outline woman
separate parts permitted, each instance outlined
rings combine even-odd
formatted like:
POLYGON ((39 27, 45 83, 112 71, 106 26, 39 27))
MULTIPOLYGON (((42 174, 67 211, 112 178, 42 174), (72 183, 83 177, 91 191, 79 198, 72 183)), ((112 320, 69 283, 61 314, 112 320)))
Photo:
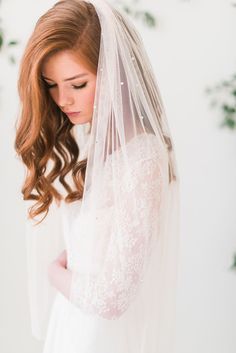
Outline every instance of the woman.
POLYGON ((30 226, 27 234, 30 298, 33 333, 35 337, 45 340, 43 353, 171 353, 174 347, 175 307, 177 271, 179 203, 179 183, 173 145, 162 101, 154 75, 140 37, 126 16, 103 0, 67 0, 58 2, 39 19, 28 42, 22 59, 18 85, 22 106, 16 138, 16 149, 28 169, 22 192, 25 200, 35 200, 29 210, 30 219, 40 218, 37 225, 30 226), (89 126, 90 130, 86 132, 80 128, 80 137, 76 136, 74 128, 89 126), (56 217, 47 223, 52 213, 56 217), (54 207, 54 200, 60 207, 54 207), (58 180, 63 189, 59 190, 58 180), (54 254, 60 248, 60 253, 54 254))

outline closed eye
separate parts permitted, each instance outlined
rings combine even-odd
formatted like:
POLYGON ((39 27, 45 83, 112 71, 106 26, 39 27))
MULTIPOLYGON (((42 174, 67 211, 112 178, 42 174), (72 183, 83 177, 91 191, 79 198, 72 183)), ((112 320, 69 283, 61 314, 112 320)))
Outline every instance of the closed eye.
POLYGON ((87 83, 86 81, 84 84, 77 86, 78 85, 74 85, 72 86, 76 89, 80 89, 86 87, 87 83))
MULTIPOLYGON (((87 83, 86 81, 84 84, 77 86, 78 85, 73 85, 71 86, 75 89, 81 89, 85 87, 86 87, 87 83)), ((46 85, 47 88, 50 89, 56 87, 56 84, 51 85, 49 84, 45 81, 46 85)))

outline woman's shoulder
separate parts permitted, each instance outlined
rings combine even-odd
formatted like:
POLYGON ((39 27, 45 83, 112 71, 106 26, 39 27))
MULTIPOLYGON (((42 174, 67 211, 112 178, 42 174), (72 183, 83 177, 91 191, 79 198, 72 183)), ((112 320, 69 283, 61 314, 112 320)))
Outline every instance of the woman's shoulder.
POLYGON ((149 133, 141 133, 132 138, 127 144, 127 150, 130 158, 134 161, 150 159, 163 158, 167 151, 163 143, 160 138, 157 135, 149 133))
POLYGON ((112 168, 113 154, 115 159, 119 165, 120 169, 122 169, 122 165, 127 166, 127 161, 130 166, 139 162, 150 159, 156 160, 161 159, 163 160, 167 158, 167 151, 165 146, 161 140, 161 138, 154 134, 146 133, 139 133, 126 142, 125 146, 115 151, 108 157, 106 162, 106 166, 112 168))

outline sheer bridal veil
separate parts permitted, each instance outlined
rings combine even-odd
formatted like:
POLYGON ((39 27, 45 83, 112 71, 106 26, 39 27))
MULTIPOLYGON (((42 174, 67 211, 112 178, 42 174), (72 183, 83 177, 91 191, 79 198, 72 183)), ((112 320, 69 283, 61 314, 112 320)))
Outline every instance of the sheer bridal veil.
MULTIPOLYGON (((175 311, 177 279, 179 228, 179 180, 174 147, 163 104, 154 73, 139 35, 127 16, 104 0, 86 0, 96 11, 101 25, 101 36, 94 108, 91 128, 87 145, 87 164, 83 197, 70 226, 71 247, 68 251, 68 267, 73 273, 70 301, 84 313, 92 318, 97 317, 108 321, 115 320, 123 325, 127 322, 135 324, 135 320, 139 314, 147 324, 142 330, 143 342, 148 339, 151 349, 142 353, 170 353, 175 327, 175 311)), ((33 226, 29 221, 27 233, 27 245, 32 324, 34 335, 40 338, 44 338, 48 317, 55 292, 47 282, 47 266, 63 249, 63 236, 57 217, 60 217, 57 208, 53 206, 44 222, 38 226, 33 226)))

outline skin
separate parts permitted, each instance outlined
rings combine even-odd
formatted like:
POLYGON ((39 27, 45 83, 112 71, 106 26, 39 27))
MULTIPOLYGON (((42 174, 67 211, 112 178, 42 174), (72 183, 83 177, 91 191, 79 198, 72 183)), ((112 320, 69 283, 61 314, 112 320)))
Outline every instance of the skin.
POLYGON ((91 123, 93 111, 96 85, 96 75, 80 60, 79 56, 69 50, 64 50, 52 55, 44 61, 42 68, 42 75, 45 82, 47 83, 48 91, 52 98, 62 111, 66 113, 69 112, 81 112, 73 117, 67 115, 70 121, 74 124, 84 124, 89 122, 91 123), (79 78, 76 78, 72 80, 64 81, 66 79, 73 77, 78 75, 84 75, 79 78))
MULTIPOLYGON (((65 50, 52 55, 44 61, 41 74, 47 85, 49 94, 63 112, 81 112, 73 117, 68 115, 67 114, 69 120, 74 124, 80 124, 91 123, 92 119, 94 103, 96 83, 96 75, 80 60, 78 55, 69 50, 65 50), (78 75, 84 75, 79 78, 76 78, 72 80, 64 81, 65 79, 73 77, 78 75)), ((69 300, 72 276, 72 272, 67 269, 67 253, 65 249, 48 267, 48 276, 50 284, 63 294, 69 300)))
POLYGON ((48 270, 48 277, 50 284, 54 287, 59 291, 69 300, 70 294, 70 290, 72 278, 72 272, 68 269, 67 268, 67 254, 66 250, 62 250, 64 251, 49 265, 48 270))

